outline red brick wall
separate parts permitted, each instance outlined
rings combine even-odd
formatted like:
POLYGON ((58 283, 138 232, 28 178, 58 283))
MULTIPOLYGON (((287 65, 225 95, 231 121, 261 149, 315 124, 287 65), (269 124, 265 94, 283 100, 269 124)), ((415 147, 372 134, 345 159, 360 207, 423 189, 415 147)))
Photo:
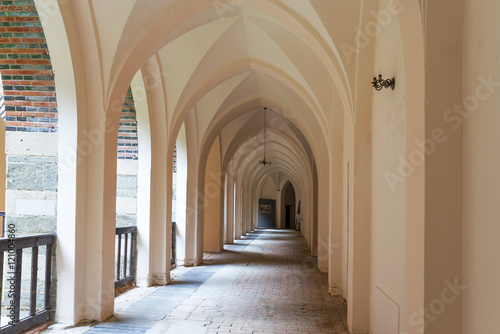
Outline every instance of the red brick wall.
MULTIPOLYGON (((0 1, 0 72, 2 76, 6 113, 5 113, 6 131, 43 132, 56 132, 58 125, 58 114, 54 78, 49 52, 41 23, 33 0, 18 0, 14 1, 0 1)), ((137 159, 137 128, 134 104, 130 88, 124 102, 120 123, 118 142, 118 159, 137 159)))
POLYGON ((118 131, 118 159, 129 159, 138 160, 138 147, 137 132, 136 111, 134 106, 134 102, 130 86, 125 99, 120 119, 120 123, 118 131))
POLYGON ((53 132, 57 131, 57 122, 58 118, 55 86, 50 57, 40 20, 34 4, 32 0, 18 0, 14 1, 0 1, 0 72, 2 76, 6 111, 6 131, 53 132))

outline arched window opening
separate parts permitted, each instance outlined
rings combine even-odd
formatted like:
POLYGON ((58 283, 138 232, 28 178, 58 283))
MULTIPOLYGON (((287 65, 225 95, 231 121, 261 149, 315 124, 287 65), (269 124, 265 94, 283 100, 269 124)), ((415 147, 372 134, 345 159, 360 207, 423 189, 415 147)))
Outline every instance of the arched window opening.
POLYGON ((173 245, 172 254, 174 254, 173 265, 177 264, 184 265, 186 254, 186 208, 187 204, 186 200, 187 192, 187 146, 185 125, 183 124, 180 130, 176 141, 173 161, 174 165, 172 179, 173 188, 172 189, 172 222, 175 222, 175 245, 173 245))
POLYGON ((138 145, 137 128, 136 113, 131 89, 129 88, 123 104, 118 132, 117 159, 117 209, 116 226, 135 226, 137 223, 137 195, 138 145))
POLYGON ((264 183, 261 191, 258 203, 258 228, 273 228, 277 227, 277 220, 276 203, 278 198, 279 190, 276 186, 272 178, 268 177, 264 183))
MULTIPOLYGON (((18 332, 37 321, 44 321, 50 318, 50 309, 55 308, 55 298, 44 292, 50 291, 51 278, 53 274, 52 259, 52 244, 54 239, 52 235, 45 236, 43 241, 34 236, 42 234, 55 234, 57 218, 56 208, 58 173, 57 153, 58 143, 58 112, 54 77, 50 56, 41 21, 33 0, 3 1, 0 7, 0 20, 2 24, 0 51, 0 70, 1 74, 0 109, 1 120, 0 131, 0 171, 2 175, 0 183, 0 211, 5 211, 5 224, 1 231, 5 238, 0 243, 24 237, 24 246, 11 255, 16 262, 25 264, 15 270, 16 283, 15 292, 19 299, 14 300, 11 294, 2 294, 1 299, 2 314, 7 314, 6 308, 13 302, 16 306, 12 318, 2 317, 0 326, 4 328, 15 324, 18 332)), ((12 270, 7 259, 4 263, 4 279, 12 270)))
POLYGON ((5 103, 4 117, 6 128, 5 136, 7 161, 6 203, 7 221, 15 226, 19 235, 43 233, 54 233, 56 228, 57 158, 57 140, 58 114, 54 78, 50 57, 40 20, 33 1, 27 0, 25 6, 11 6, 2 6, 0 16, 3 23, 2 37, 10 41, 0 45, 0 68, 2 76, 2 85, 5 103))
POLYGON ((296 197, 295 190, 293 186, 290 182, 287 182, 283 188, 282 193, 282 216, 281 214, 282 222, 282 226, 286 228, 296 229, 296 212, 297 214, 296 205, 296 197))
POLYGON ((174 268, 176 266, 177 250, 177 228, 176 217, 177 207, 176 208, 177 199, 177 145, 175 145, 172 160, 172 207, 171 220, 172 224, 171 231, 171 268, 174 268))
POLYGON ((137 261, 136 248, 137 207, 138 173, 138 143, 136 113, 132 91, 129 87, 123 104, 118 131, 117 150, 117 171, 116 194, 116 227, 115 250, 115 287, 125 290, 131 287, 134 283, 136 276, 136 265, 137 261))

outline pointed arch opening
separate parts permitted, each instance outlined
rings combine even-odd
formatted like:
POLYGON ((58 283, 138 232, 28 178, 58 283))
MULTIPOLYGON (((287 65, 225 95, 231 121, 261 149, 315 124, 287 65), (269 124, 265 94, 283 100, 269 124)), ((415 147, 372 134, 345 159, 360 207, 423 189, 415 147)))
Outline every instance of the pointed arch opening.
POLYGON ((295 190, 292 183, 288 180, 284 185, 281 191, 281 204, 282 202, 281 208, 282 212, 281 217, 281 224, 280 224, 283 228, 296 229, 296 215, 297 211, 296 208, 297 206, 296 201, 298 201, 295 190))

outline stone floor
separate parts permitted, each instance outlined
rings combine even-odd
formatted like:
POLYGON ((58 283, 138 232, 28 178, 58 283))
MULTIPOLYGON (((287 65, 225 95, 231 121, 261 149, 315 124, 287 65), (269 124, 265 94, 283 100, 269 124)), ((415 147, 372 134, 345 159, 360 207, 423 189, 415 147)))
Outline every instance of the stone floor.
POLYGON ((204 265, 196 267, 183 269, 169 286, 138 289, 132 293, 139 297, 122 296, 117 300, 116 315, 109 321, 92 326, 71 328, 63 330, 60 324, 52 326, 43 333, 138 333, 156 334, 173 333, 177 334, 218 333, 349 333, 346 329, 346 309, 342 298, 330 296, 327 290, 327 276, 318 272, 314 258, 308 255, 308 251, 303 238, 297 232, 290 230, 257 230, 232 245, 227 245, 224 252, 205 255, 204 265))

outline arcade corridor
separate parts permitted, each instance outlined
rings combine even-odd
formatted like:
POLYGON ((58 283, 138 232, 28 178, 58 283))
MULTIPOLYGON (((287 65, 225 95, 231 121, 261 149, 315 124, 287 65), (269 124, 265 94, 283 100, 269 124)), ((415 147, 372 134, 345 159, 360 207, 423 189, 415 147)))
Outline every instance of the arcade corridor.
POLYGON ((499 334, 500 322, 499 264, 500 203, 500 130, 500 0, 351 0, 5 0, 0 3, 0 151, 0 233, 0 259, 4 259, 0 279, 4 292, 0 301, 0 334, 14 334, 53 320, 52 332, 90 333, 321 332, 360 334, 499 334), (115 298, 115 290, 135 282, 140 286, 129 294, 115 298))
POLYGON ((68 330, 61 330, 57 325, 43 333, 163 333, 349 333, 345 330, 346 310, 342 299, 330 296, 327 289, 327 276, 319 273, 315 265, 315 260, 310 256, 303 239, 298 232, 290 230, 257 230, 231 245, 226 245, 224 253, 205 253, 205 265, 190 268, 177 278, 170 285, 146 289, 153 292, 122 310, 117 312, 116 317, 109 321, 93 327, 80 327, 68 330))

